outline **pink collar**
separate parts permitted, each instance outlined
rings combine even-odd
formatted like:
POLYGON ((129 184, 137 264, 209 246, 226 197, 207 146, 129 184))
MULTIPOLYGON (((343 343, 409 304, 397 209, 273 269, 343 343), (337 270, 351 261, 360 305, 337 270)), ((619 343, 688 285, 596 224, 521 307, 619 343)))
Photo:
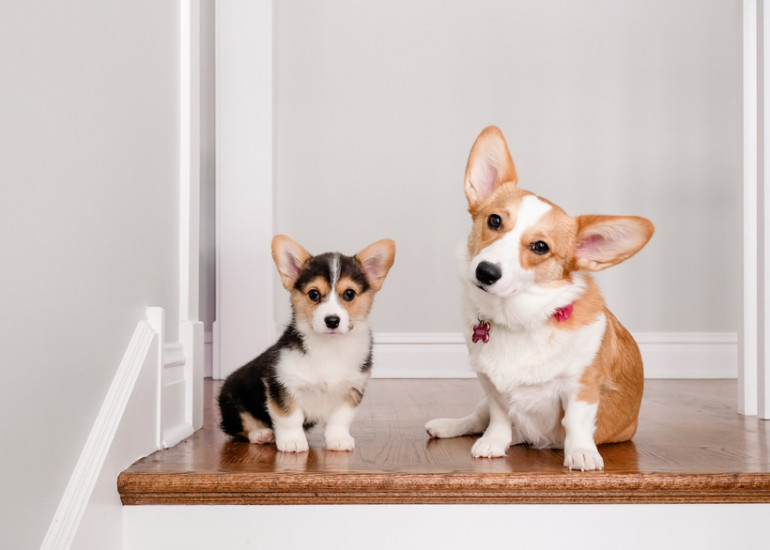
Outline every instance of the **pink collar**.
MULTIPOLYGON (((479 341, 485 343, 489 342, 491 326, 490 322, 479 319, 479 324, 474 326, 473 329, 472 342, 475 343, 479 341)), ((563 307, 556 309, 552 316, 558 322, 566 322, 571 316, 574 309, 574 302, 563 307)))
POLYGON ((556 310, 552 316, 554 318, 559 322, 563 322, 568 320, 571 316, 573 312, 574 306, 574 302, 568 305, 561 308, 556 309, 556 310))

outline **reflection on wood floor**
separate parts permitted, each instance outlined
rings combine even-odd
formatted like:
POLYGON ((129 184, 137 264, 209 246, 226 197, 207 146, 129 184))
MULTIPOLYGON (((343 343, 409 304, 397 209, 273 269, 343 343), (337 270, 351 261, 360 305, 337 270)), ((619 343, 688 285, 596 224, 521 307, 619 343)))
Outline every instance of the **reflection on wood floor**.
POLYGON ((600 446, 606 469, 602 472, 569 472, 562 467, 563 451, 513 446, 503 459, 473 459, 469 453, 475 437, 436 440, 429 438, 422 426, 428 419, 439 416, 459 416, 468 413, 483 394, 476 380, 398 380, 372 379, 352 429, 357 448, 351 453, 324 450, 322 427, 309 431, 310 452, 298 454, 278 452, 274 445, 258 445, 232 440, 219 430, 215 399, 220 382, 205 381, 207 408, 204 428, 172 449, 160 451, 136 463, 119 477, 121 496, 125 504, 237 503, 254 504, 302 503, 599 502, 770 502, 770 423, 735 413, 736 385, 735 380, 647 380, 639 430, 632 442, 600 446))

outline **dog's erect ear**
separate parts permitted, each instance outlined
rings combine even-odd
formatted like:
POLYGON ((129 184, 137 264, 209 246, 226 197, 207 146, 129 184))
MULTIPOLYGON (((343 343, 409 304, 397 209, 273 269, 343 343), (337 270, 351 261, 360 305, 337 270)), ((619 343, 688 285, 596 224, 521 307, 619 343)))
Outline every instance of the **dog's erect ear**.
POLYGON ((389 239, 383 239, 370 245, 356 255, 356 259, 360 262, 362 269, 371 288, 375 291, 380 290, 387 274, 394 263, 395 251, 395 244, 393 240, 389 239))
POLYGON ((282 283, 287 290, 291 290, 298 277, 304 263, 310 258, 310 254, 300 245, 285 235, 276 235, 272 241, 272 255, 279 272, 282 283))
POLYGON ((490 126, 483 130, 476 140, 470 152, 465 175, 465 192, 470 208, 486 199, 499 186, 505 183, 517 184, 517 176, 513 161, 504 137, 500 129, 494 126, 490 126))
POLYGON ((588 215, 577 217, 577 236, 574 260, 576 268, 591 271, 599 271, 620 263, 632 256, 642 248, 652 236, 654 229, 653 223, 643 217, 625 216, 604 216, 588 215))

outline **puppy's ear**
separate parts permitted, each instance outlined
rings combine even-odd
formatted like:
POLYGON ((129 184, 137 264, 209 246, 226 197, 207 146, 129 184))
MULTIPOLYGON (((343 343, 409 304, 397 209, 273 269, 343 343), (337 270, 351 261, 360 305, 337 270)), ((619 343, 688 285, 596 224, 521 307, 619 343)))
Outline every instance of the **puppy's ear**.
POLYGON ((374 291, 379 291, 384 282, 385 277, 394 263, 395 251, 395 244, 393 240, 389 239, 384 239, 371 244, 355 256, 360 263, 363 271, 369 284, 374 291))
POLYGON ((483 130, 476 140, 470 152, 465 175, 465 193, 471 209, 491 195, 496 188, 505 183, 516 185, 517 181, 517 174, 505 139, 500 129, 494 126, 490 126, 483 130))
POLYGON ((601 216, 589 215, 576 217, 578 227, 576 245, 573 261, 577 269, 592 271, 599 271, 620 263, 634 255, 648 242, 654 231, 653 223, 644 218, 629 216, 601 216))
POLYGON ((278 269, 283 286, 288 290, 291 290, 298 277, 305 262, 310 258, 310 254, 302 247, 297 243, 285 235, 277 235, 273 238, 271 247, 273 259, 278 269))

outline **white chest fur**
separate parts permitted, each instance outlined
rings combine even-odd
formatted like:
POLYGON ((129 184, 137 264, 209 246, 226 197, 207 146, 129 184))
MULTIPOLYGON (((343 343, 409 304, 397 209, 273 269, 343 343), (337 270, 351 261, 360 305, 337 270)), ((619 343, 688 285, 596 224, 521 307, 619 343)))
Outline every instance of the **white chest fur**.
POLYGON ((286 350, 282 352, 277 367, 278 378, 303 411, 306 420, 322 421, 326 419, 330 411, 349 395, 352 387, 362 391, 371 373, 360 370, 370 354, 370 337, 368 327, 361 323, 348 333, 331 335, 323 334, 311 334, 305 338, 306 353, 296 350, 286 350))
POLYGON ((606 323, 606 317, 602 314, 592 323, 574 330, 563 330, 547 323, 536 329, 514 331, 500 325, 492 325, 489 342, 468 343, 472 365, 476 371, 486 374, 500 391, 511 391, 520 386, 530 386, 548 383, 560 380, 576 382, 587 365, 593 361, 600 346, 606 323))
POLYGON ((488 343, 468 341, 471 364, 478 374, 487 391, 510 416, 517 442, 527 442, 537 446, 562 446, 564 437, 559 421, 564 403, 578 391, 578 382, 586 367, 592 363, 600 347, 606 325, 606 317, 602 314, 594 322, 574 330, 564 330, 550 323, 543 323, 535 328, 511 329, 493 322, 488 343))

